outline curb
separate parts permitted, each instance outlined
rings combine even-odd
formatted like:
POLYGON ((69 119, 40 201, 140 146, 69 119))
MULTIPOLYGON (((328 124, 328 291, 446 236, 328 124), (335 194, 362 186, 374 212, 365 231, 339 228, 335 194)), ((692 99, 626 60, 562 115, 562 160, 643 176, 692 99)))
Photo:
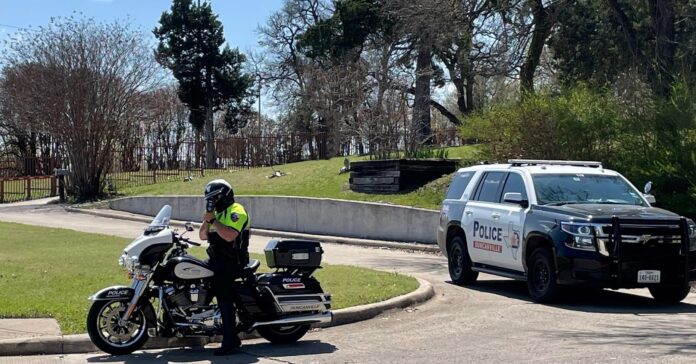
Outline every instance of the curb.
MULTIPOLYGON (((252 233, 264 236, 287 238, 291 238, 317 240, 324 242, 358 246, 373 248, 383 248, 432 253, 440 253, 440 248, 436 245, 432 245, 413 243, 406 243, 361 239, 310 234, 278 231, 274 230, 260 229, 251 228, 252 233)), ((118 219, 146 223, 150 223, 152 219, 149 217, 134 214, 114 213, 102 210, 86 209, 76 208, 68 206, 64 208, 69 212, 80 213, 107 218, 118 219)), ((172 220, 169 225, 184 228, 184 221, 172 220)))
MULTIPOLYGON (((57 354, 69 354, 99 352, 98 348, 92 343, 87 334, 53 336, 24 339, 0 340, 0 356, 40 355, 57 354)), ((314 326, 325 328, 353 323, 369 319, 390 310, 404 308, 422 303, 432 298, 435 294, 432 284, 425 280, 416 278, 420 284, 419 288, 409 293, 380 302, 335 310, 332 323, 314 326)), ((201 347, 213 342, 220 342, 221 337, 216 336, 212 338, 203 337, 199 338, 150 338, 142 349, 159 349, 177 347, 201 347)), ((260 338, 255 331, 250 334, 240 333, 241 340, 260 338)))

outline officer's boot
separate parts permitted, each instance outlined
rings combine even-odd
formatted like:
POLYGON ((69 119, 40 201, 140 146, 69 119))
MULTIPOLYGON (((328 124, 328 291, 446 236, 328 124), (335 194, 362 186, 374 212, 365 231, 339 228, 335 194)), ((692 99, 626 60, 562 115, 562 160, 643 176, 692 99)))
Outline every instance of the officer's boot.
POLYGON ((230 301, 219 303, 223 325, 223 339, 221 347, 213 352, 215 356, 220 356, 227 355, 232 353, 242 345, 236 331, 236 322, 234 304, 230 301))

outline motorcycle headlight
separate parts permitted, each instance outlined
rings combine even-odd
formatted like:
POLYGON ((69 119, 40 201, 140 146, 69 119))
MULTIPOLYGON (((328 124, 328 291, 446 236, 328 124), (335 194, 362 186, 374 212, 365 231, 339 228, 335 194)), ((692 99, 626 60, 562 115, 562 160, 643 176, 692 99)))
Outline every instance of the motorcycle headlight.
POLYGON ((139 260, 140 259, 136 256, 130 256, 126 254, 123 254, 119 259, 119 265, 123 267, 128 271, 132 271, 140 267, 139 260))
POLYGON ((570 235, 570 239, 565 242, 565 246, 575 249, 590 251, 596 251, 595 230, 593 225, 584 223, 568 222, 561 222, 561 230, 570 235))
POLYGON ((119 266, 124 267, 126 266, 126 262, 127 256, 128 255, 124 254, 120 256, 118 262, 119 266))

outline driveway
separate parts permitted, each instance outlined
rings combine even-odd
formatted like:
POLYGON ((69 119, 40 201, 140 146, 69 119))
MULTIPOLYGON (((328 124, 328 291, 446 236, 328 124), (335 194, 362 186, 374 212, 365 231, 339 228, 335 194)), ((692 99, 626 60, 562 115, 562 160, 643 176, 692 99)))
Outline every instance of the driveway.
MULTIPOLYGON (((446 259, 432 254, 325 244, 325 261, 337 264, 351 264, 414 275, 428 280, 434 284, 437 296, 425 304, 415 308, 391 312, 368 321, 311 332, 299 343, 287 346, 272 346, 261 340, 246 341, 240 353, 224 359, 212 358, 211 350, 189 349, 154 350, 121 357, 110 357, 102 353, 58 356, 16 357, 0 357, 0 362, 43 363, 123 362, 134 363, 194 362, 275 363, 362 363, 557 362, 694 362, 696 358, 696 296, 690 295, 683 304, 669 307, 655 305, 646 290, 605 291, 599 292, 576 290, 567 292, 563 301, 554 305, 541 305, 530 302, 523 283, 482 274, 476 286, 465 288, 448 284, 446 259)), ((50 226, 129 237, 135 237, 143 228, 142 223, 101 218, 82 214, 68 213, 60 206, 29 206, 0 206, 0 220, 50 226)), ((254 236, 251 246, 252 251, 260 252, 269 237, 254 236)))

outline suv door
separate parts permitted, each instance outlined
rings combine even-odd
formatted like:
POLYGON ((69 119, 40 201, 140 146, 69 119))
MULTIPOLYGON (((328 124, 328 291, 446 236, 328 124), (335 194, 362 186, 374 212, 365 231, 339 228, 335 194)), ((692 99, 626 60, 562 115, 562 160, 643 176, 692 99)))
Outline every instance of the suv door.
POLYGON ((502 268, 513 270, 520 274, 524 274, 524 268, 522 264, 521 250, 521 239, 523 235, 524 219, 526 215, 526 208, 519 204, 504 202, 504 197, 506 193, 511 192, 521 193, 523 200, 528 201, 528 194, 523 175, 512 170, 507 176, 498 203, 491 205, 490 209, 494 226, 502 228, 502 252, 496 256, 496 261, 495 265, 502 268))
POLYGON ((499 202, 502 188, 507 172, 497 171, 488 171, 481 177, 475 191, 465 206, 462 224, 466 232, 468 252, 473 263, 497 265, 502 251, 502 227, 499 220, 500 216, 496 217, 494 209, 499 202))

